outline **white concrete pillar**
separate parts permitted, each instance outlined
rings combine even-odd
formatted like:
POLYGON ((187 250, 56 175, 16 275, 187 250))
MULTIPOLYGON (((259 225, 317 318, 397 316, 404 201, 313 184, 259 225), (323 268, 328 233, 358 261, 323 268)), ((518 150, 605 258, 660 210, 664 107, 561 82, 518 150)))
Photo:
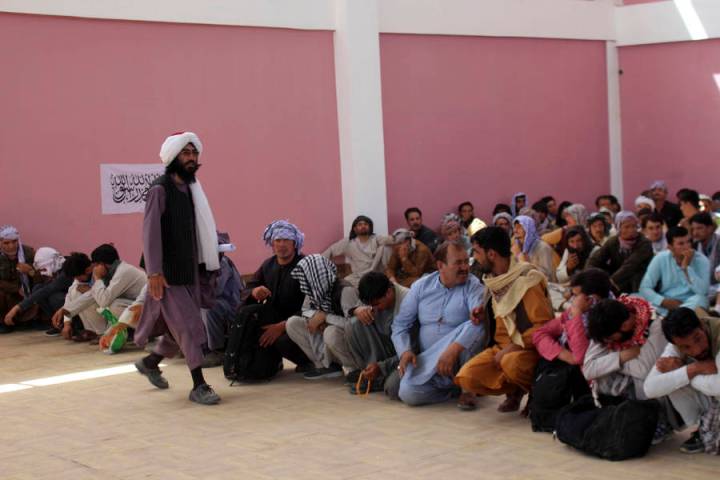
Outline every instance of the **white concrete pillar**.
POLYGON ((387 233, 388 229, 381 88, 379 39, 378 0, 336 0, 336 29, 334 35, 336 84, 338 112, 338 121, 343 201, 343 214, 345 231, 349 230, 352 220, 361 213, 373 219, 376 233, 387 233))
POLYGON ((615 41, 607 41, 606 47, 608 113, 609 155, 610 192, 617 197, 620 205, 624 205, 623 177, 622 143, 621 120, 620 93, 620 79, 618 55, 618 49, 615 41))

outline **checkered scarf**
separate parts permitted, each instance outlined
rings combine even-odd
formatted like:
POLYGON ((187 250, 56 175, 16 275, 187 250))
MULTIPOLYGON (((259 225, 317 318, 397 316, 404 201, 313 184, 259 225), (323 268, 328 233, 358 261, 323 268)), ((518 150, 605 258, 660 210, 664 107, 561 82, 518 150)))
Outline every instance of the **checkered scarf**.
POLYGON ((332 287, 337 277, 337 269, 334 263, 330 260, 318 254, 313 254, 307 256, 300 260, 295 268, 291 271, 291 276, 299 282, 300 290, 310 299, 312 308, 321 310, 325 312, 332 312, 332 287))
POLYGON ((715 397, 710 397, 710 407, 702 414, 700 421, 699 431, 705 447, 705 452, 711 454, 720 455, 720 401, 715 397))

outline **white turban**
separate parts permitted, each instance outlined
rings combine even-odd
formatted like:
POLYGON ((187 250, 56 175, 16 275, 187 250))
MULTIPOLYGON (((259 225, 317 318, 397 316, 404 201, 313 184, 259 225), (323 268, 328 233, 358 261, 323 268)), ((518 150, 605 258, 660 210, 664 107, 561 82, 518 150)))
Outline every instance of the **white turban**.
MULTIPOLYGON (((200 263, 204 263, 207 271, 215 271, 219 269, 218 244, 216 224, 206 196, 199 181, 194 182, 188 185, 194 204, 196 229, 198 241, 199 259, 200 263)), ((191 132, 179 132, 168 137, 162 144, 159 155, 163 164, 167 167, 188 143, 192 143, 201 155, 203 147, 197 135, 191 132)))
POLYGON ((41 247, 36 252, 33 265, 35 269, 45 276, 51 277, 61 269, 65 259, 59 252, 52 248, 48 247, 41 247))
MULTIPOLYGON (((13 225, 2 225, 0 228, 0 240, 18 240, 17 259, 18 263, 26 263, 25 252, 20 238, 19 231, 13 225)), ((22 286, 26 296, 30 294, 30 287, 29 278, 27 274, 21 272, 20 277, 22 286)))
POLYGON ((4 225, 0 227, 0 239, 7 240, 19 240, 19 232, 14 226, 10 225, 4 225))
POLYGON ((655 201, 645 196, 641 195, 636 198, 634 204, 635 202, 635 207, 645 204, 645 205, 649 205, 651 209, 655 209, 655 201))
POLYGON ((180 152, 188 143, 192 143, 198 151, 199 155, 202 153, 203 147, 198 136, 192 132, 179 132, 167 137, 161 147, 159 155, 163 165, 168 166, 177 156, 180 152))

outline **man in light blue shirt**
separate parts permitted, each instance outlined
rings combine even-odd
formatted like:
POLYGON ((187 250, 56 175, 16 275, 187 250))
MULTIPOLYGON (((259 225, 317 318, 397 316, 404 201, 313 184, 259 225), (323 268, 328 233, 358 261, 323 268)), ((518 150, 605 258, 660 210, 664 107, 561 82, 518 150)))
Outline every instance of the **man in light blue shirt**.
POLYGON ((411 406, 442 402, 450 398, 457 388, 452 380, 460 366, 484 347, 485 334, 483 325, 474 325, 471 320, 472 312, 482 304, 483 288, 476 276, 469 275, 469 258, 464 246, 458 242, 444 242, 435 253, 438 271, 423 277, 415 282, 404 300, 392 326, 392 340, 400 360, 398 369, 401 376, 399 396, 402 401, 411 406), (419 354, 412 351, 410 331, 415 324, 419 324, 419 354))
POLYGON ((689 232, 683 227, 672 227, 667 231, 668 250, 658 253, 651 261, 640 285, 640 295, 650 301, 660 315, 665 316, 672 310, 682 307, 708 309, 708 292, 710 276, 710 265, 708 259, 701 253, 693 250, 690 239, 689 232))

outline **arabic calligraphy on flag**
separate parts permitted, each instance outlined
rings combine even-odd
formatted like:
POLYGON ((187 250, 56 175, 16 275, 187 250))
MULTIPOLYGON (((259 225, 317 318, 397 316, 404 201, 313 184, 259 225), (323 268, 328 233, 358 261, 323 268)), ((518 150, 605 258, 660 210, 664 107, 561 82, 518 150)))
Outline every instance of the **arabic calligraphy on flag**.
POLYGON ((164 173, 164 166, 160 164, 101 164, 100 169, 101 192, 102 214, 121 214, 143 212, 148 190, 155 179, 164 173))

